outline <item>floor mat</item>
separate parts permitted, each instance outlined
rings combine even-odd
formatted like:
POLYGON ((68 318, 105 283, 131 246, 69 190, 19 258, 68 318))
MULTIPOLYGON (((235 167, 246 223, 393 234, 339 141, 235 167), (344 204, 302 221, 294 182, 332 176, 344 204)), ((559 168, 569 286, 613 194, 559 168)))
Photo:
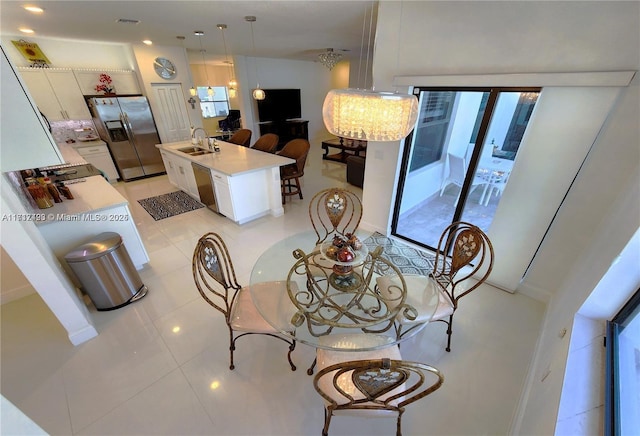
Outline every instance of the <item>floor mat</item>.
POLYGON ((157 221, 187 212, 199 209, 205 206, 182 191, 176 191, 170 193, 139 200, 138 203, 157 221))
POLYGON ((374 250, 378 246, 383 246, 383 256, 390 260, 403 274, 412 274, 427 275, 433 271, 435 262, 435 256, 418 250, 402 243, 393 240, 385 236, 378 232, 376 232, 363 241, 370 251, 374 250))

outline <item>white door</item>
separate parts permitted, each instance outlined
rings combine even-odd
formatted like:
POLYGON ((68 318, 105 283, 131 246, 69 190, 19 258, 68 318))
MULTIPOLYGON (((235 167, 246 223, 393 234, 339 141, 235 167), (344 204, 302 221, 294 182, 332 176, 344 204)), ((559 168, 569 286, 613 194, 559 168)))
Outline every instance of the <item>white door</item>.
POLYGON ((182 141, 190 139, 190 124, 184 96, 181 84, 158 84, 151 84, 155 98, 156 106, 161 112, 153 112, 156 118, 159 135, 163 143, 182 141))

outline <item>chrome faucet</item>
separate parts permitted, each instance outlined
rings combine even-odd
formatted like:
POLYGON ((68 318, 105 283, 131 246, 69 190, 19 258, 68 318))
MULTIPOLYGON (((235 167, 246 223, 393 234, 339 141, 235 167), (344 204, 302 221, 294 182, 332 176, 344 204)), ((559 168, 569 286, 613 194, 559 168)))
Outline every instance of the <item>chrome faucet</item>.
POLYGON ((203 146, 202 145, 207 143, 209 135, 207 131, 203 128, 202 127, 198 127, 193 130, 192 135, 192 139, 196 139, 196 132, 200 130, 204 133, 204 140, 199 138, 198 139, 197 141, 199 146, 203 146))

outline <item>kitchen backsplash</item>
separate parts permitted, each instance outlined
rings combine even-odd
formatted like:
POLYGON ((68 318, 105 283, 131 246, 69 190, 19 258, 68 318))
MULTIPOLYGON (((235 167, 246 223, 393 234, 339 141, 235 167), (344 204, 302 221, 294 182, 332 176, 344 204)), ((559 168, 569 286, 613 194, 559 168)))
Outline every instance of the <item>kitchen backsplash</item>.
POLYGON ((52 136, 57 143, 64 143, 73 140, 75 143, 76 136, 75 129, 90 128, 94 130, 96 129, 92 120, 70 120, 68 121, 54 121, 49 124, 51 124, 52 136))

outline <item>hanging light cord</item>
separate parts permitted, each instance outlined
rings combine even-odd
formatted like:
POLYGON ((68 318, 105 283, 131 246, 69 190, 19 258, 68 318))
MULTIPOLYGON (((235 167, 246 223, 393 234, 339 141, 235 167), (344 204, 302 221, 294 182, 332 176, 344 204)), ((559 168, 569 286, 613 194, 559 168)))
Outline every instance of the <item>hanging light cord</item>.
POLYGON ((207 84, 208 88, 211 88, 208 76, 208 73, 205 60, 205 54, 204 56, 205 51, 203 48, 202 41, 201 39, 202 35, 200 34, 197 36, 199 37, 200 45, 200 50, 202 58, 203 66, 204 67, 207 81, 207 84))
MULTIPOLYGON (((372 29, 373 7, 373 0, 371 6, 369 10, 369 30, 367 36, 367 45, 366 62, 366 66, 364 72, 364 78, 363 89, 367 89, 368 73, 372 29)), ((366 28, 367 14, 367 8, 365 8, 365 12, 363 16, 363 20, 361 42, 359 61, 358 68, 358 83, 362 85, 362 76, 361 72, 362 68, 363 54, 364 45, 366 28)))
MULTIPOLYGON (((373 11, 373 2, 372 0, 369 15, 369 29, 367 41, 367 54, 366 59, 365 82, 365 86, 366 88, 369 68, 369 62, 372 34, 373 11)), ((373 83, 371 83, 371 89, 374 90, 373 83)), ((373 82, 373 77, 371 77, 371 82, 373 82)))
POLYGON ((255 73, 256 75, 257 87, 260 88, 259 83, 258 71, 257 66, 256 50, 254 34, 253 25, 253 21, 248 21, 250 22, 252 39, 253 50, 254 60, 255 73))
MULTIPOLYGON (((227 26, 223 24, 219 24, 218 27, 221 30, 222 34, 223 42, 225 53, 225 61, 228 67, 229 67, 229 71, 232 71, 232 67, 230 62, 228 58, 228 53, 225 35, 224 30, 227 26)), ((232 79, 234 74, 230 74, 232 79)))

